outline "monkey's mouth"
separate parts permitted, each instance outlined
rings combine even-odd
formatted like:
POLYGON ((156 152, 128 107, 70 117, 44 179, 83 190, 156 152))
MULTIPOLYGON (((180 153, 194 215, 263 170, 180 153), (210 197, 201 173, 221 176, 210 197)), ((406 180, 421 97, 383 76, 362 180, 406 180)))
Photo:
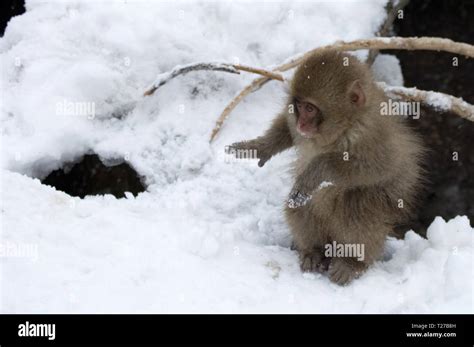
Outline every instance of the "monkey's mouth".
POLYGON ((296 128, 297 132, 304 138, 308 139, 312 138, 316 136, 318 132, 318 127, 314 126, 310 127, 301 127, 299 123, 296 128))

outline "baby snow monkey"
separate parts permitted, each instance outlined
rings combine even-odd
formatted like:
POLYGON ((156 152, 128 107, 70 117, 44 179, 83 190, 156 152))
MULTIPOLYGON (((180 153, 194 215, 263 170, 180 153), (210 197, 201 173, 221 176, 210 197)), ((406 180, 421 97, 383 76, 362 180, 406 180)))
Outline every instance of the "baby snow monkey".
POLYGON ((368 67, 349 54, 334 51, 313 54, 298 67, 292 80, 287 104, 264 135, 252 140, 235 143, 229 147, 234 154, 241 150, 254 150, 259 160, 258 165, 263 166, 272 156, 293 146, 297 149, 297 159, 293 166, 294 182, 285 209, 286 219, 294 239, 294 244, 298 252, 302 271, 327 272, 331 281, 343 285, 357 277, 381 255, 387 235, 395 226, 407 220, 413 211, 421 182, 422 169, 420 163, 424 150, 421 141, 400 117, 381 115, 381 104, 387 101, 385 94, 375 83, 368 67), (350 250, 359 250, 356 255, 350 250))

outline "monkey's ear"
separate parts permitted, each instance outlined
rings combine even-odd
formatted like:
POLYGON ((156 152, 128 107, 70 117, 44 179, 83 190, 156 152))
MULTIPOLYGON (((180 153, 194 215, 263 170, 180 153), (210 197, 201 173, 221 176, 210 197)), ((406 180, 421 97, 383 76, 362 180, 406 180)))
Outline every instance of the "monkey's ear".
POLYGON ((366 101, 366 97, 363 89, 361 84, 359 80, 355 80, 351 85, 348 92, 349 99, 351 103, 358 107, 365 105, 366 101))

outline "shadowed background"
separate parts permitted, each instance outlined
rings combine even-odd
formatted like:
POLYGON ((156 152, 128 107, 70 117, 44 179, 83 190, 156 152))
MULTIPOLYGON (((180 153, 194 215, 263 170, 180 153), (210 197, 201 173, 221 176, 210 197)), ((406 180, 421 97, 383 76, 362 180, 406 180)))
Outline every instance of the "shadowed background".
MULTIPOLYGON (((445 220, 460 215, 467 215, 473 225, 474 218, 474 123, 449 113, 440 113, 427 108, 422 108, 421 119, 412 120, 413 125, 422 135, 430 151, 426 164, 430 183, 424 195, 418 217, 411 226, 423 233, 436 216, 442 216, 445 220), (453 161, 453 152, 458 152, 458 161, 453 161)), ((453 55, 448 53, 425 51, 387 51, 383 53, 395 54, 400 61, 406 87, 416 86, 420 89, 438 91, 462 98, 469 103, 474 104, 474 59, 468 59, 458 56, 458 67, 453 66, 453 55)), ((404 8, 404 19, 394 21, 394 33, 399 36, 435 36, 448 38, 456 41, 474 44, 474 27, 471 22, 474 17, 474 1, 433 1, 412 1, 404 8)))

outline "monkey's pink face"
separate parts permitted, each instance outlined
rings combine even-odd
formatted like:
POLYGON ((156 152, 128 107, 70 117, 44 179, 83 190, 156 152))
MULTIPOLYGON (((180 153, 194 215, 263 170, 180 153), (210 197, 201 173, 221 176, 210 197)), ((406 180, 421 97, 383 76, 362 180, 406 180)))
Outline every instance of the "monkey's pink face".
POLYGON ((320 110, 317 106, 312 103, 296 98, 295 102, 297 113, 296 111, 297 122, 296 129, 300 135, 306 138, 312 138, 318 134, 320 125, 321 125, 323 118, 320 110))

